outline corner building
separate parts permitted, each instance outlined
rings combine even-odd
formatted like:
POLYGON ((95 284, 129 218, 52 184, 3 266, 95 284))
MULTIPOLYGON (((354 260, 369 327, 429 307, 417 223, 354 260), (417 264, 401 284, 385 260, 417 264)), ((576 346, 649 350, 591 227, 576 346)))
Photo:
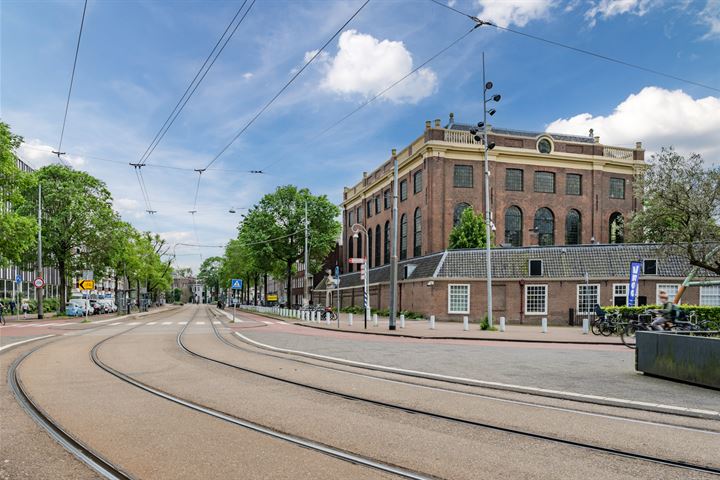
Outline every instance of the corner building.
MULTIPOLYGON (((596 135, 578 136, 488 127, 488 142, 496 145, 489 152, 491 218, 494 231, 493 243, 498 246, 542 246, 624 242, 624 222, 638 207, 633 191, 633 177, 644 164, 644 151, 639 141, 633 148, 604 145, 596 135)), ((398 252, 400 261, 447 249, 450 232, 465 208, 472 207, 476 213, 484 214, 484 147, 469 131, 472 125, 455 123, 451 113, 450 122, 443 128, 440 120, 426 121, 424 133, 371 172, 364 172, 362 180, 354 186, 345 188, 343 200, 345 246, 342 257, 345 272, 355 271, 360 267, 349 263, 348 257, 364 257, 366 250, 362 236, 354 240, 350 227, 355 223, 362 223, 369 231, 370 264, 372 268, 390 263, 393 159, 397 156, 399 164, 398 205, 398 252)))

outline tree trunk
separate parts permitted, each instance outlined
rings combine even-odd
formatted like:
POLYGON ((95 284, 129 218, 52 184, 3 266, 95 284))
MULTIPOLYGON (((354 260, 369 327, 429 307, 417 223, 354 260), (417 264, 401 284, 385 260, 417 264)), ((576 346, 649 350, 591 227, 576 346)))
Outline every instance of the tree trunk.
POLYGON ((258 287, 259 279, 259 274, 256 274, 254 278, 255 293, 254 296, 254 305, 257 306, 258 304, 258 297, 259 285, 258 287))
POLYGON ((118 275, 116 271, 114 274, 114 300, 115 304, 118 304, 118 275))
POLYGON ((140 311, 140 282, 139 277, 136 281, 136 300, 138 307, 138 311, 140 311))
POLYGON ((287 277, 286 292, 287 296, 286 303, 286 307, 289 308, 291 303, 291 289, 292 267, 292 261, 288 261, 287 264, 287 277))
POLYGON ((60 279, 60 311, 64 314, 66 306, 66 292, 67 288, 66 273, 66 266, 64 261, 60 260, 58 263, 58 268, 60 279))
POLYGON ((265 303, 267 302, 268 286, 268 274, 266 273, 264 273, 264 277, 263 298, 263 303, 265 303))

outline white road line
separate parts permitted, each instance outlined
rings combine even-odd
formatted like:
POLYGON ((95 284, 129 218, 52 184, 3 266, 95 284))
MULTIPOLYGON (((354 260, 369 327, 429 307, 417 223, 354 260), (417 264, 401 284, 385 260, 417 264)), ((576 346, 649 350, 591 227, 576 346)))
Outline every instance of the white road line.
POLYGON ((162 322, 162 325, 170 325, 174 322, 162 322))
POLYGON ((132 326, 139 325, 142 323, 140 322, 131 322, 126 324, 129 326, 132 326))
POLYGON ((177 322, 178 325, 185 325, 189 322, 185 321, 180 321, 182 322, 177 322))
POLYGON ((286 325, 286 323, 284 322, 274 322, 278 325, 286 325))
POLYGON ((636 406, 653 407, 657 410, 693 413, 720 419, 720 411, 716 411, 683 407, 671 405, 659 404, 623 399, 556 390, 486 381, 468 378, 450 376, 420 371, 404 369, 355 361, 308 352, 288 349, 273 346, 256 341, 238 332, 233 332, 240 338, 259 347, 283 353, 294 354, 317 359, 339 363, 351 366, 362 367, 386 372, 404 374, 429 379, 454 382, 464 384, 532 394, 538 394, 555 398, 592 402, 616 406, 636 406))
POLYGON ((261 322, 268 325, 272 325, 273 323, 274 322, 267 321, 263 321, 261 322))
POLYGON ((40 336, 42 337, 37 337, 17 342, 0 347, 0 351, 10 348, 14 346, 26 343, 33 341, 39 340, 55 336, 54 334, 49 334, 51 335, 40 336))
POLYGON ((218 325, 222 323, 219 321, 213 321, 213 324, 218 325))
POLYGON ((114 326, 119 325, 123 322, 117 322, 110 324, 110 326, 114 326))
POLYGON ((199 321, 195 323, 198 325, 203 325, 206 323, 203 321, 199 321))
POLYGON ((145 325, 152 326, 150 325, 154 325, 158 322, 149 322, 145 325))

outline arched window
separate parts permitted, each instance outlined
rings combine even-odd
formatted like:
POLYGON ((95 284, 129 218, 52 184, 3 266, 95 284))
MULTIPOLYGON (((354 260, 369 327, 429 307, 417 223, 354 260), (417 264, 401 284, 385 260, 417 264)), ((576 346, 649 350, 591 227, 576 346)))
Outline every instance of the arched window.
POLYGON ((349 235, 347 245, 348 268, 348 272, 352 272, 353 270, 354 265, 352 263, 351 264, 349 259, 352 258, 353 254, 353 237, 349 235))
POLYGON ((544 207, 537 210, 534 219, 534 230, 538 236, 538 245, 545 246, 554 245, 554 215, 550 209, 544 207))
POLYGON ((381 247, 382 243, 381 234, 381 228, 378 224, 375 229, 375 246, 376 246, 374 254, 374 263, 376 267, 381 266, 381 254, 382 250, 381 247))
POLYGON ((464 203, 459 203, 455 206, 453 214, 453 227, 457 225, 460 221, 460 219, 464 210, 471 206, 467 203, 462 202, 464 203))
POLYGON ((576 245, 581 243, 581 217, 580 212, 574 209, 571 209, 566 216, 565 229, 565 244, 570 245, 576 245))
POLYGON ((372 227, 368 232, 368 256, 367 261, 368 263, 368 267, 372 268, 372 260, 373 242, 372 227))
POLYGON ((422 256, 422 213, 419 207, 415 209, 414 218, 414 242, 413 257, 422 256))
POLYGON ((624 243, 624 219, 622 214, 618 212, 614 212, 610 217, 609 222, 609 243, 624 243))
POLYGON ((407 258, 407 248, 408 244, 407 239, 408 234, 407 215, 403 214, 400 220, 400 260, 403 260, 407 258))
POLYGON ((388 264, 390 261, 390 222, 386 221, 384 228, 384 264, 388 264))
POLYGON ((518 206, 510 206, 505 213, 505 242, 513 246, 522 246, 522 227, 523 223, 522 218, 522 212, 518 206))

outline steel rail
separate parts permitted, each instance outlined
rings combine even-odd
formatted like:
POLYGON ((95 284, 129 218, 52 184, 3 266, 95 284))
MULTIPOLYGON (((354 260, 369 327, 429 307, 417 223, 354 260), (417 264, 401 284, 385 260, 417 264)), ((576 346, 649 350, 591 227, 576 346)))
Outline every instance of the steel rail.
MULTIPOLYGON (((399 405, 326 389, 304 383, 291 380, 232 364, 196 353, 188 349, 182 342, 181 338, 185 328, 177 336, 178 345, 185 351, 194 356, 235 369, 325 394, 370 404, 390 409, 403 411, 407 413, 423 415, 429 417, 461 424, 468 426, 492 430, 561 444, 596 451, 602 453, 673 467, 705 473, 720 474, 720 468, 698 465, 676 460, 665 459, 648 455, 561 438, 477 421, 460 418, 399 405)), ((217 337, 223 342, 235 348, 240 348, 219 335, 216 327, 211 321, 210 323, 217 337)))
MULTIPOLYGON (((108 365, 98 358, 98 350, 102 345, 112 339, 129 332, 135 329, 130 329, 106 338, 94 345, 90 354, 92 360, 98 367, 117 378, 146 392, 193 410, 244 428, 318 452, 347 462, 364 466, 387 473, 414 480, 432 480, 438 478, 380 462, 302 437, 281 432, 251 421, 234 416, 199 404, 164 391, 147 384, 108 365)), ((191 320, 186 323, 181 330, 180 335, 184 332, 198 314, 196 310, 191 320)))

